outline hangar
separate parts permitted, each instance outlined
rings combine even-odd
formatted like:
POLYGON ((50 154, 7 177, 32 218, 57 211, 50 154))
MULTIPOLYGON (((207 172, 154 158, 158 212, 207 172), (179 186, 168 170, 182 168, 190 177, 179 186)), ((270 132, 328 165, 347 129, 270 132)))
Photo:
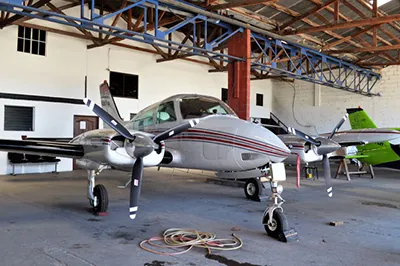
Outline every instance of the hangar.
MULTIPOLYGON (((400 85, 400 4, 399 0, 263 0, 197 1, 165 0, 0 0, 0 69, 3 74, 0 95, 0 147, 1 196, 4 200, 3 239, 13 239, 2 255, 8 265, 21 265, 15 253, 25 235, 29 244, 46 239, 53 243, 30 249, 22 256, 32 264, 51 265, 167 265, 171 263, 186 265, 222 263, 229 265, 253 265, 278 264, 285 248, 262 235, 252 214, 265 217, 265 204, 244 200, 243 190, 203 183, 210 172, 219 172, 216 177, 246 178, 245 192, 248 197, 251 189, 262 190, 259 182, 241 171, 273 169, 267 162, 286 162, 287 180, 280 180, 288 190, 287 209, 289 222, 293 218, 303 231, 299 246, 293 248, 298 255, 308 245, 320 250, 317 238, 326 238, 335 231, 324 226, 320 216, 344 220, 345 226, 327 242, 345 246, 342 264, 358 264, 364 249, 369 249, 368 263, 390 265, 400 261, 395 245, 399 243, 400 231, 392 221, 399 218, 398 184, 392 168, 375 168, 376 179, 370 180, 363 175, 350 182, 339 179, 332 183, 338 187, 339 199, 326 199, 325 184, 330 197, 332 186, 330 165, 338 167, 333 155, 329 161, 327 154, 357 145, 358 151, 347 158, 370 165, 389 163, 396 169, 398 120, 396 110, 400 85), (138 244, 138 238, 148 238, 167 227, 200 227, 226 235, 228 223, 226 217, 240 225, 243 239, 256 242, 249 247, 260 253, 259 245, 273 246, 269 260, 238 249, 231 259, 192 257, 170 261, 150 255, 139 249, 135 250, 139 260, 133 263, 101 252, 113 241, 121 246, 111 250, 130 260, 130 244, 138 244), (116 187, 130 179, 120 172, 121 160, 97 176, 110 190, 100 201, 115 200, 114 211, 105 218, 89 218, 72 205, 84 206, 79 199, 88 182, 88 197, 98 197, 102 187, 93 190, 96 173, 79 170, 82 163, 76 156, 89 153, 85 144, 68 142, 86 132, 111 127, 121 136, 107 135, 136 160, 127 162, 127 172, 133 172, 130 192, 116 187), (155 103, 166 103, 166 99, 176 100, 172 107, 176 113, 163 110, 167 123, 173 114, 177 122, 200 104, 211 103, 219 119, 205 121, 185 123, 193 132, 179 135, 184 128, 161 132, 157 122, 154 137, 128 149, 129 132, 125 133, 122 121, 138 131, 135 122, 143 118, 155 103), (295 135, 310 151, 326 181, 301 180, 305 187, 299 187, 301 170, 291 168, 289 161, 282 159, 296 148, 291 135, 295 135), (151 160, 162 160, 161 171, 145 170, 142 195, 145 208, 139 225, 126 218, 126 200, 131 196, 130 215, 136 217, 138 193, 134 185, 141 177, 135 166, 141 154, 148 154, 145 145, 155 157, 141 159, 138 167, 160 165, 151 160), (31 226, 46 220, 50 229, 38 224, 39 231, 20 233, 31 229, 18 211, 17 203, 34 216, 31 226), (161 142, 176 136, 193 145, 170 149, 167 143, 164 151, 161 142), (365 243, 356 249, 348 236, 351 232, 365 243), (183 109, 185 98, 178 95, 202 95, 183 109), (302 206, 314 219, 300 219, 302 206), (234 112, 237 117, 231 133, 232 124, 227 117, 234 112), (153 148, 160 144, 163 156, 154 155, 153 148), (38 154, 51 155, 54 147, 64 152, 41 158, 38 154), (89 232, 97 236, 87 241, 81 235, 89 232), (59 234, 58 221, 69 229, 59 234), (214 148, 219 141, 232 148, 214 148), (174 186, 184 198, 174 198, 174 186), (265 139, 261 129, 271 129, 265 139), (209 219, 194 214, 210 213, 209 219), (384 235, 377 227, 392 232, 384 235), (242 213, 241 203, 250 211, 242 213), (99 250, 89 246, 99 242, 99 250), (234 160, 236 168, 226 167, 234 160), (113 117, 102 114, 101 107, 113 117), (72 228, 82 224, 82 231, 72 228), (168 175, 169 184, 161 175, 168 175), (309 194, 313 203, 307 205, 309 194), (171 212, 164 210, 174 204, 171 212), (355 214, 351 208, 361 209, 355 214), (93 256, 84 253, 89 249, 93 256), (379 220, 381 214, 387 219, 379 220)), ((299 264, 322 264, 336 260, 335 255, 327 253, 325 259, 311 252, 299 264)), ((278 182, 271 179, 271 195, 277 195, 278 182)), ((158 111, 154 111, 149 120, 161 121, 158 111)), ((284 264, 289 264, 294 257, 288 256, 284 264)), ((191 114, 193 119, 204 117, 191 114)), ((342 163, 346 158, 339 154, 342 163)))

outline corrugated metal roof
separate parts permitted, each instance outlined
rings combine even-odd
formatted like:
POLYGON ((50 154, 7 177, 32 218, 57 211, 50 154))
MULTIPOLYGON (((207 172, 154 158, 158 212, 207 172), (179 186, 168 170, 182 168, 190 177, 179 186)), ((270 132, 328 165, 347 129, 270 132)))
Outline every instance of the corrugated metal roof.
MULTIPOLYGON (((322 3, 327 3, 328 0, 278 0, 249 6, 231 8, 230 11, 233 12, 236 10, 248 11, 254 14, 258 14, 262 21, 262 18, 275 21, 278 25, 282 25, 294 19, 295 17, 308 12, 322 3)), ((372 6, 369 4, 369 0, 342 0, 339 4, 340 18, 339 23, 368 18, 372 18, 372 6), (354 11, 347 5, 354 6, 359 12, 354 11), (369 9, 367 5, 370 5, 369 9)), ((324 25, 327 23, 335 23, 334 14, 334 5, 333 3, 316 13, 310 15, 305 18, 290 25, 290 29, 303 29, 311 27, 324 25)), ((309 33, 308 35, 315 37, 325 43, 329 43, 357 33, 367 26, 356 27, 309 33)), ((377 41, 378 46, 393 44, 398 44, 399 42, 390 37, 396 36, 400 40, 400 24, 397 20, 393 25, 387 24, 380 25, 378 29, 378 36, 382 39, 377 41)), ((372 29, 369 33, 363 33, 356 37, 346 41, 336 46, 335 49, 353 49, 359 47, 365 47, 373 44, 372 29)), ((392 0, 377 9, 385 15, 392 15, 400 13, 400 0, 392 0)), ((377 53, 380 55, 388 55, 394 58, 398 59, 398 51, 391 50, 384 53, 377 53)), ((230 0, 224 1, 220 0, 212 4, 233 3, 240 3, 240 0, 230 0)), ((370 58, 369 62, 383 62, 386 60, 379 57, 370 58)), ((369 55, 372 53, 366 52, 353 54, 361 58, 369 55)), ((310 46, 316 43, 308 42, 310 46)), ((206 2, 207 1, 203 1, 203 6, 206 2)), ((304 39, 299 36, 298 39, 304 39)), ((279 32, 276 29, 275 33, 279 32)))

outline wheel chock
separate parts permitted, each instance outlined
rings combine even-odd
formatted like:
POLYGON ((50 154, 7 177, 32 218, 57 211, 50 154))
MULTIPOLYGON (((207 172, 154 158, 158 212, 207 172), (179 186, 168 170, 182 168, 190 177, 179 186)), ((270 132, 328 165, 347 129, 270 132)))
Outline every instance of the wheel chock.
POLYGON ((282 242, 291 242, 298 241, 298 234, 296 230, 292 229, 289 230, 285 231, 284 230, 283 234, 280 234, 278 240, 282 242))

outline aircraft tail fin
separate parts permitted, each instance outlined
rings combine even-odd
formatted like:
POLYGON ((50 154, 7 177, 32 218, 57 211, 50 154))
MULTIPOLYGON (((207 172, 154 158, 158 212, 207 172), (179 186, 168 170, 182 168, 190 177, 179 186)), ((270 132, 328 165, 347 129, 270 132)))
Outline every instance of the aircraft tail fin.
POLYGON ((349 114, 349 121, 352 129, 374 128, 378 128, 375 124, 365 111, 360 107, 356 108, 348 108, 346 109, 348 114, 349 114))
POLYGON ((107 81, 103 81, 105 82, 101 84, 99 88, 100 90, 101 103, 101 107, 113 117, 121 123, 123 123, 123 120, 117 108, 113 97, 111 94, 107 81))

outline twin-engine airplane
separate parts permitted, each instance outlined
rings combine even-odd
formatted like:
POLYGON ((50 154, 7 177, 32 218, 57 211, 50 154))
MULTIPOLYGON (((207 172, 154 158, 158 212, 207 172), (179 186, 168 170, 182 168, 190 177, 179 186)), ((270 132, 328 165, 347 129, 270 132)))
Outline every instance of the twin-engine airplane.
MULTIPOLYGON (((271 164, 276 163, 275 173, 279 175, 279 181, 285 180, 287 176, 282 177, 282 161, 289 156, 290 151, 280 138, 267 129, 251 122, 239 119, 232 109, 222 101, 216 98, 202 95, 186 94, 172 96, 148 107, 137 114, 132 120, 124 122, 119 116, 106 81, 100 87, 101 98, 104 109, 89 99, 84 99, 85 104, 105 122, 110 128, 99 129, 86 132, 73 138, 69 143, 44 141, 0 139, 0 150, 14 152, 71 158, 76 159, 77 166, 88 171, 88 199, 96 212, 106 212, 108 208, 108 194, 106 189, 102 184, 95 185, 95 177, 104 169, 109 167, 124 171, 132 171, 130 190, 130 199, 129 214, 131 219, 135 219, 137 211, 144 167, 159 166, 199 169, 211 171, 230 171, 235 172, 252 170, 256 169, 261 175, 267 173, 272 177, 271 164)), ((276 226, 277 221, 271 218, 276 216, 273 211, 277 208, 281 209, 282 202, 278 203, 278 197, 283 188, 271 179, 271 187, 275 196, 274 207, 264 214, 264 224, 268 233, 276 236, 278 230, 283 230, 282 226, 276 226)), ((283 215, 279 210, 277 215, 283 215)))
POLYGON ((388 128, 381 129, 375 128, 359 128, 350 130, 338 131, 350 115, 346 113, 335 127, 331 133, 325 133, 315 137, 308 135, 293 128, 288 127, 288 132, 292 134, 277 135, 291 150, 291 155, 283 161, 286 163, 299 163, 299 160, 306 163, 322 161, 327 192, 329 197, 332 197, 331 174, 329 158, 333 157, 336 158, 341 157, 346 147, 354 146, 361 147, 371 145, 378 145, 374 143, 379 143, 387 141, 392 141, 400 138, 400 132, 394 129, 388 128))

